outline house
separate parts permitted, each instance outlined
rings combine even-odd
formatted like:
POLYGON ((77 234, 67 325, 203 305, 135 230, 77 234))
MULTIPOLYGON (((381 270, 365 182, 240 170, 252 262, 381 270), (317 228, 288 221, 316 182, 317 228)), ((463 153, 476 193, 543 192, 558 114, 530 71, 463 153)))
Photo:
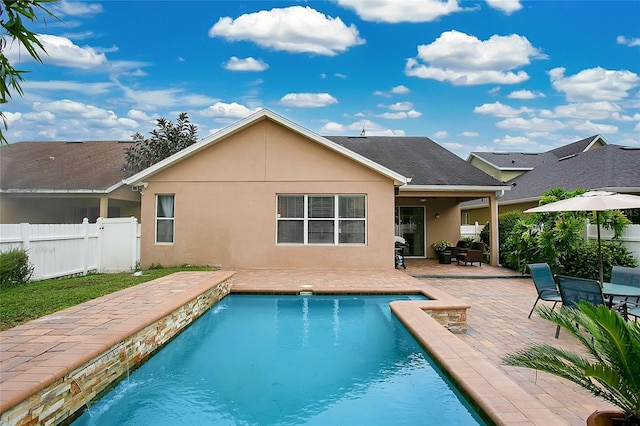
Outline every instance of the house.
MULTIPOLYGON (((538 162, 530 169, 505 182, 512 188, 498 199, 499 210, 500 214, 510 211, 521 211, 537 206, 544 192, 557 187, 570 191, 580 188, 627 193, 640 193, 640 149, 609 144, 599 135, 544 153, 531 155, 537 160, 529 160, 529 165, 538 162)), ((489 220, 488 200, 475 200, 463 204, 461 208, 463 221, 485 223, 489 220)), ((500 156, 476 153, 476 159, 481 156, 485 160, 500 156)), ((502 172, 508 171, 506 163, 502 162, 500 166, 502 172)), ((524 155, 512 153, 511 158, 516 160, 524 155)), ((493 161, 494 166, 498 161, 493 161)))
POLYGON ((489 199, 497 219, 496 193, 510 188, 424 137, 322 137, 268 110, 264 109, 128 178, 123 182, 141 190, 141 264, 144 269, 153 264, 166 266, 184 263, 203 264, 220 264, 226 268, 393 268, 394 233, 405 237, 410 246, 408 256, 435 257, 431 243, 440 240, 456 240, 459 236, 460 202, 485 197, 489 199))
POLYGON ((522 174, 532 170, 537 166, 545 162, 565 157, 601 147, 608 144, 606 140, 600 135, 596 135, 546 152, 540 153, 500 152, 473 152, 468 155, 467 162, 502 182, 507 182, 522 174))
POLYGON ((97 217, 140 217, 140 195, 122 182, 123 174, 121 170, 125 160, 125 150, 131 143, 111 141, 98 141, 94 142, 21 142, 0 146, 0 223, 81 223, 86 216, 93 223, 97 217))

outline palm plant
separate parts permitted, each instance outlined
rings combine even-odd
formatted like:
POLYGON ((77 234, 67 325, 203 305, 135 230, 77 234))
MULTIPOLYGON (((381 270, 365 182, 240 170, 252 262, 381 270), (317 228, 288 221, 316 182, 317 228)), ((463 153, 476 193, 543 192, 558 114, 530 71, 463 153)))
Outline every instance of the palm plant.
POLYGON ((542 318, 562 327, 577 338, 588 353, 588 357, 546 344, 535 344, 523 350, 505 355, 502 360, 506 365, 526 367, 544 371, 569 380, 583 387, 596 396, 603 398, 619 408, 625 413, 625 425, 640 425, 640 323, 627 321, 617 312, 604 306, 595 306, 586 302, 580 302, 575 310, 564 306, 559 310, 554 310, 547 306, 536 308, 542 318))

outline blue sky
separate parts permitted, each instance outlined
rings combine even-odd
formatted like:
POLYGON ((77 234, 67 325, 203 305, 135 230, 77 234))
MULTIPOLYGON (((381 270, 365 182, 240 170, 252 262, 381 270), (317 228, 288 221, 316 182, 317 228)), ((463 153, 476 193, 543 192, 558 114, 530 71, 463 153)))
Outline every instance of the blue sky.
POLYGON ((2 109, 8 121, 8 142, 43 140, 130 140, 135 131, 147 136, 160 116, 175 122, 180 112, 187 112, 201 138, 265 107, 321 135, 359 135, 363 128, 367 135, 427 136, 465 159, 470 151, 544 151, 599 133, 612 144, 640 146, 640 1, 403 0, 263 1, 109 1, 95 2, 61 2, 50 8, 60 19, 30 25, 48 50, 41 66, 14 44, 4 51, 17 68, 31 71, 23 84, 24 98, 15 95, 2 109))

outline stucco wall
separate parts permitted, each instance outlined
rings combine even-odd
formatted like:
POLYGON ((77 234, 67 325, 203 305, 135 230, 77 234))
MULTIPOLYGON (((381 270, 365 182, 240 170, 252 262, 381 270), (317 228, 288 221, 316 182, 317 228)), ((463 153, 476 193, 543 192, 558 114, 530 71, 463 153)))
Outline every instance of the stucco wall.
POLYGON ((254 268, 393 268, 394 186, 390 179, 302 136, 267 120, 263 120, 242 131, 214 144, 148 179, 148 185, 142 198, 142 221, 141 264, 144 268, 156 263, 165 266, 184 264, 219 264, 225 269, 249 267, 254 268), (367 194, 367 244, 363 246, 276 245, 276 194, 367 194), (167 245, 155 244, 155 194, 175 194, 175 243, 167 245))

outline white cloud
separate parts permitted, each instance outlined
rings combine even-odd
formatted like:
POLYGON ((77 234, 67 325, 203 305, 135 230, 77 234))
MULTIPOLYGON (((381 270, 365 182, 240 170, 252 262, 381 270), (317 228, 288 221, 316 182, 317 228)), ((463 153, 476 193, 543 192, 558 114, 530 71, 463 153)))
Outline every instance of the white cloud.
POLYGON ((447 131, 438 131, 432 136, 436 139, 441 139, 446 138, 449 136, 447 131))
POLYGON ((54 114, 58 117, 67 117, 67 118, 87 120, 91 122, 87 127, 98 126, 102 126, 106 127, 110 126, 125 127, 134 129, 139 125, 134 120, 127 118, 118 118, 113 111, 86 104, 79 102, 64 99, 62 100, 47 102, 35 102, 33 106, 34 110, 40 112, 48 112, 54 114))
POLYGON ((233 55, 227 62, 223 63, 223 67, 228 70, 233 71, 249 71, 256 72, 263 71, 269 68, 268 64, 267 64, 261 59, 256 59, 252 57, 241 59, 233 55))
MULTIPOLYGON (((44 63, 53 65, 86 70, 106 65, 107 59, 104 53, 99 53, 93 48, 88 46, 82 47, 77 46, 69 38, 45 34, 40 34, 36 36, 43 46, 46 52, 39 52, 41 58, 44 63)), ((8 42, 7 49, 3 52, 12 63, 18 63, 27 60, 34 61, 19 42, 8 42)))
POLYGON ((101 82, 95 83, 71 81, 52 80, 50 81, 38 81, 26 80, 22 86, 25 91, 37 91, 41 92, 46 91, 59 91, 72 92, 86 94, 106 94, 116 86, 113 82, 101 82))
POLYGON ((629 91, 636 87, 640 84, 640 77, 636 74, 627 70, 614 71, 604 69, 599 67, 583 70, 572 76, 565 77, 565 68, 559 67, 553 69, 548 72, 551 81, 554 88, 558 91, 566 94, 567 100, 571 102, 590 101, 617 101, 627 97, 629 95, 629 91))
POLYGON ((517 90, 519 91, 514 91, 507 95, 507 98, 512 99, 520 99, 525 100, 539 98, 544 98, 545 96, 544 94, 538 91, 522 90, 517 90))
POLYGON ((369 120, 364 119, 345 125, 335 122, 328 122, 324 124, 320 130, 321 134, 348 135, 360 135, 364 128, 366 136, 404 136, 405 132, 402 130, 395 130, 389 129, 369 120))
POLYGON ((478 137, 480 133, 476 132, 469 131, 465 131, 461 133, 462 136, 467 137, 478 137))
POLYGON ((487 3, 491 8, 499 10, 508 15, 512 14, 512 13, 522 9, 522 5, 519 0, 486 0, 487 3))
POLYGON ((295 53, 309 53, 321 55, 334 56, 347 50, 351 47, 364 44, 365 40, 361 39, 355 25, 346 26, 340 18, 332 18, 309 7, 294 6, 285 8, 276 8, 242 15, 235 19, 228 17, 222 17, 209 30, 209 37, 222 37, 231 41, 251 41, 263 47, 295 53))
POLYGON ((577 103, 557 106, 552 111, 546 110, 542 111, 540 115, 547 118, 554 118, 558 117, 565 118, 594 119, 606 119, 611 118, 613 114, 621 112, 622 110, 619 106, 613 103, 604 101, 594 102, 577 103))
POLYGON ((503 104, 498 101, 491 104, 484 104, 479 107, 475 107, 473 113, 493 115, 500 117, 513 117, 518 116, 524 113, 529 113, 533 111, 530 108, 522 107, 518 109, 503 104))
POLYGON ((250 108, 235 102, 229 103, 217 102, 206 109, 199 112, 200 114, 207 117, 211 117, 219 119, 232 119, 236 120, 244 118, 262 109, 262 107, 250 108))
POLYGON ((132 119, 137 121, 150 122, 154 122, 159 118, 161 118, 156 114, 152 115, 154 116, 150 116, 144 111, 137 110, 135 109, 131 109, 127 114, 128 117, 132 119))
POLYGON ((92 3, 61 0, 53 6, 57 10, 53 13, 60 18, 63 16, 86 17, 94 16, 103 12, 103 9, 101 3, 92 3))
POLYGON ((541 59, 546 57, 540 50, 532 46, 526 37, 513 34, 508 36, 493 35, 487 41, 482 41, 475 37, 458 31, 452 30, 441 34, 434 42, 428 45, 419 45, 417 59, 411 58, 407 60, 405 68, 405 75, 441 81, 448 81, 455 85, 472 85, 493 83, 506 84, 520 83, 529 79, 528 74, 521 70, 516 72, 512 70, 531 64, 531 59, 541 59))
POLYGON ((354 10, 362 20, 368 21, 394 23, 407 22, 431 22, 436 20, 441 17, 465 10, 459 7, 459 0, 378 0, 374 1, 368 0, 336 0, 340 6, 354 10))
POLYGON ((397 102, 389 106, 388 108, 394 111, 405 111, 409 110, 413 108, 413 103, 408 101, 405 101, 401 102, 397 102))
MULTIPOLYGON (((498 138, 493 140, 493 144, 497 146, 501 149, 505 151, 532 152, 537 152, 538 144, 532 141, 528 138, 523 136, 516 136, 506 135, 502 138, 498 138)), ((495 150, 495 148, 491 151, 495 150)))
POLYGON ((374 95, 389 97, 393 95, 400 94, 406 94, 411 93, 410 89, 403 85, 399 85, 394 87, 389 91, 374 91, 374 95))
POLYGON ((567 126, 560 121, 540 118, 535 118, 527 119, 519 117, 512 118, 508 118, 495 124, 499 127, 507 129, 529 131, 529 130, 536 131, 554 131, 566 128, 567 126))
POLYGON ((302 108, 310 108, 325 107, 325 106, 338 103, 337 99, 328 93, 288 93, 279 100, 283 105, 302 108))
POLYGON ((574 129, 581 132, 591 134, 612 134, 618 132, 618 127, 616 126, 604 124, 594 123, 589 120, 584 121, 584 122, 574 125, 574 129))
POLYGON ((633 47, 640 46, 640 38, 631 38, 629 39, 624 36, 620 35, 616 39, 617 44, 625 45, 631 47, 633 47))
POLYGON ((347 75, 342 73, 336 73, 335 72, 334 77, 342 79, 346 79, 347 77, 347 75))
POLYGON ((419 112, 414 110, 409 110, 411 111, 406 111, 388 112, 377 115, 377 117, 387 119, 394 119, 417 118, 423 115, 419 112))

